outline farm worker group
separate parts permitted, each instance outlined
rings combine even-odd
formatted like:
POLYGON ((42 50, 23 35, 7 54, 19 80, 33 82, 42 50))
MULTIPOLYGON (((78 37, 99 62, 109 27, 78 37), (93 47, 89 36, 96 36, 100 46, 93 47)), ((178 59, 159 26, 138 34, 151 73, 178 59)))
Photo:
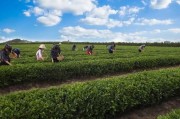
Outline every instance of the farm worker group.
MULTIPOLYGON (((0 65, 13 65, 10 63, 11 59, 12 58, 19 58, 20 56, 20 49, 16 48, 12 49, 12 46, 8 45, 10 44, 5 44, 4 48, 1 50, 0 51, 0 65)), ((51 54, 50 52, 52 62, 55 63, 59 62, 60 61, 64 60, 64 56, 62 55, 61 54, 61 49, 60 47, 61 43, 57 44, 53 44, 52 48, 51 49, 51 54)), ((36 53, 36 59, 37 61, 41 61, 45 59, 43 55, 43 53, 46 48, 47 47, 43 44, 40 44, 36 53)), ((92 55, 93 53, 94 45, 86 45, 88 46, 84 46, 83 49, 87 55, 92 55)), ((115 51, 115 47, 116 47, 115 43, 113 43, 110 45, 105 46, 107 47, 109 53, 111 54, 115 51)), ((144 50, 145 46, 146 45, 142 45, 138 47, 138 51, 141 52, 144 50)), ((75 44, 73 44, 72 47, 72 51, 76 51, 77 49, 75 44)))

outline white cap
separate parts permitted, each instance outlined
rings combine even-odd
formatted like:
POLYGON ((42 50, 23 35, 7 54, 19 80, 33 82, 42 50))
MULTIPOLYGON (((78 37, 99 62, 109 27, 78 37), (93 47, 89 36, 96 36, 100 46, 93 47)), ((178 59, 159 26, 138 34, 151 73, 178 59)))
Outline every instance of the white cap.
POLYGON ((43 44, 42 43, 39 47, 39 48, 46 49, 45 45, 43 44))

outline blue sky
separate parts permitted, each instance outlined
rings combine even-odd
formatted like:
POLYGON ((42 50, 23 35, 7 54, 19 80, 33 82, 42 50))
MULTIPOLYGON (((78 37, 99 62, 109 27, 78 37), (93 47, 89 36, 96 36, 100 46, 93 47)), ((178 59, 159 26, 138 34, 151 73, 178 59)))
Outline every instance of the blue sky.
POLYGON ((0 43, 15 38, 19 38, 31 41, 68 41, 87 42, 131 42, 164 42, 162 41, 180 42, 180 0, 1 0, 0 9, 0 43))

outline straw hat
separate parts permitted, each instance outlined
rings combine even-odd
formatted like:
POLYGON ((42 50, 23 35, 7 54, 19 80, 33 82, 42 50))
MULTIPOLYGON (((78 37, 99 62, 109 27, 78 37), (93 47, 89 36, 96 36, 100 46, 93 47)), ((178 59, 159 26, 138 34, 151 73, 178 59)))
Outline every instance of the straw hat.
POLYGON ((39 48, 46 49, 45 45, 43 44, 42 43, 39 47, 39 48))

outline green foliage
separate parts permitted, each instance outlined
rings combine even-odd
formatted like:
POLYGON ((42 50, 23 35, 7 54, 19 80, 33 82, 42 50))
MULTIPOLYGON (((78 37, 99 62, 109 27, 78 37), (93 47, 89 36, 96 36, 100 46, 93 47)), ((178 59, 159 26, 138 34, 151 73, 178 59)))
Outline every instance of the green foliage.
POLYGON ((175 109, 177 110, 174 110, 169 113, 165 115, 161 115, 157 117, 159 118, 156 119, 180 119, 180 109, 175 109))
POLYGON ((180 48, 176 47, 170 48, 172 47, 155 47, 147 46, 144 52, 138 54, 137 47, 133 46, 121 46, 117 45, 116 50, 113 54, 109 54, 105 45, 95 45, 95 49, 93 50, 94 54, 91 56, 86 55, 84 50, 82 52, 82 47, 87 44, 77 44, 78 51, 71 51, 71 44, 61 44, 62 53, 65 57, 65 60, 56 64, 51 63, 50 53, 50 49, 52 46, 52 44, 46 44, 47 49, 44 51, 45 61, 41 62, 36 61, 35 56, 39 44, 12 44, 12 46, 21 49, 21 57, 17 59, 12 59, 13 66, 9 67, 10 66, 0 66, 0 88, 23 83, 26 82, 31 82, 56 81, 63 81, 71 79, 78 78, 93 76, 97 76, 108 75, 114 73, 128 72, 130 71, 157 67, 179 65, 180 63, 180 55, 179 57, 180 48))
POLYGON ((21 64, 11 67, 5 66, 7 67, 0 68, 0 87, 4 87, 12 85, 14 85, 26 82, 33 82, 54 81, 64 81, 68 79, 79 78, 91 76, 100 76, 106 74, 118 73, 123 72, 129 72, 133 70, 140 69, 144 69, 163 66, 169 66, 176 65, 180 64, 180 57, 160 57, 156 58, 152 57, 154 58, 133 58, 125 61, 120 59, 98 60, 93 61, 93 60, 88 61, 70 62, 69 62, 62 64, 61 63, 57 64, 39 63, 39 64, 19 65, 21 64))
POLYGON ((18 92, 2 96, 0 96, 0 118, 5 119, 13 118, 14 119, 43 119, 56 119, 54 118, 63 119, 76 119, 90 119, 97 118, 95 119, 112 118, 118 112, 125 112, 126 110, 134 108, 140 106, 144 106, 151 105, 159 103, 163 100, 175 95, 180 95, 179 91, 180 89, 180 68, 175 68, 173 69, 160 70, 152 71, 147 71, 140 73, 130 75, 126 76, 116 76, 109 78, 93 81, 82 83, 77 83, 66 85, 59 87, 54 87, 43 89, 35 89, 30 91, 26 91, 18 92))

